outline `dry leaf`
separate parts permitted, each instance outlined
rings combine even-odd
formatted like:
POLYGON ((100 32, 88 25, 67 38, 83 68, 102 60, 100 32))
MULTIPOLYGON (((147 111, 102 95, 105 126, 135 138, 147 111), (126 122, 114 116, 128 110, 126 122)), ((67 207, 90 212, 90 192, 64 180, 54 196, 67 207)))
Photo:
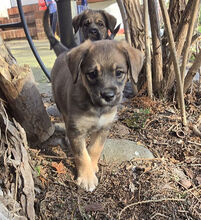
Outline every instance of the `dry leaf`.
POLYGON ((66 174, 66 171, 64 166, 62 162, 58 163, 56 162, 52 162, 52 168, 53 166, 56 170, 58 174, 66 174))

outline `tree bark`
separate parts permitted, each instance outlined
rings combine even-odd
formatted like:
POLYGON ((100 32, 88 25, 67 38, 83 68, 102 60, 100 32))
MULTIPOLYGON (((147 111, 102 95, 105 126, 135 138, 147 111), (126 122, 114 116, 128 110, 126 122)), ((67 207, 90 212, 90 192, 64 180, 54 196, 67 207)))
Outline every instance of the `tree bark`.
POLYGON ((150 44, 149 29, 149 19, 148 4, 148 0, 144 0, 144 17, 145 35, 145 51, 146 57, 145 64, 146 68, 147 86, 148 96, 152 99, 153 94, 152 85, 152 79, 151 62, 151 48, 150 44))
MULTIPOLYGON (((192 5, 192 0, 189 0, 184 11, 180 20, 180 22, 176 31, 174 39, 175 39, 176 50, 177 52, 177 57, 179 58, 181 55, 186 38, 187 33, 189 25, 190 16, 191 16, 193 12, 192 9, 193 3, 192 5)), ((168 61, 166 65, 166 69, 165 71, 166 73, 164 93, 167 94, 170 92, 174 84, 175 78, 175 74, 173 65, 172 61, 172 57, 165 57, 166 61, 167 59, 168 61)), ((166 46, 165 44, 164 47, 166 46)))
POLYGON ((15 62, 14 58, 8 52, 2 40, 0 40, 0 49, 1 53, 0 60, 0 89, 6 98, 6 102, 9 108, 11 114, 21 125, 25 129, 29 143, 34 146, 37 145, 46 140, 53 134, 54 128, 45 109, 40 95, 36 87, 31 69, 26 65, 23 67, 18 66, 15 62))
POLYGON ((187 60, 188 62, 189 49, 191 44, 194 28, 195 28, 195 24, 197 17, 199 9, 199 4, 200 0, 194 0, 193 5, 193 13, 190 20, 189 25, 186 41, 186 42, 184 46, 183 53, 183 58, 181 68, 181 75, 182 83, 184 83, 184 79, 186 70, 187 60))
POLYGON ((198 55, 197 55, 193 64, 189 70, 185 78, 184 85, 184 93, 186 93, 192 83, 194 77, 198 71, 201 65, 201 49, 198 55))
POLYGON ((186 4, 186 0, 170 0, 168 12, 170 19, 171 26, 172 28, 173 34, 175 37, 176 30, 177 32, 178 25, 181 21, 182 15, 185 9, 186 4))
POLYGON ((162 50, 162 46, 160 32, 160 26, 159 19, 157 2, 154 0, 150 0, 148 1, 149 5, 149 8, 150 20, 152 36, 153 54, 153 77, 154 91, 162 92, 161 91, 161 85, 163 78, 163 69, 162 50))
POLYGON ((140 5, 139 0, 123 0, 123 2, 128 18, 128 23, 130 31, 130 37, 133 48, 134 47, 142 51, 144 51, 145 47, 144 38, 144 26, 143 22, 142 9, 140 5))
POLYGON ((1 196, 0 205, 0 215, 4 220, 3 216, 8 217, 7 214, 14 215, 14 217, 8 219, 25 219, 34 220, 35 218, 34 202, 35 198, 34 187, 34 183, 32 175, 32 169, 30 165, 29 157, 27 151, 28 146, 25 132, 23 128, 14 119, 10 119, 8 116, 2 100, 0 100, 0 149, 0 153, 1 169, 4 173, 0 173, 0 178, 2 182, 2 190, 8 194, 4 197, 1 196), (23 212, 25 216, 20 216, 23 212), (7 207, 4 206, 6 203, 7 207), (3 202, 5 199, 5 203, 3 202))
POLYGON ((176 76, 177 86, 177 90, 179 97, 179 103, 181 111, 181 116, 183 125, 186 126, 187 124, 185 109, 184 99, 183 92, 183 88, 181 79, 180 70, 177 57, 174 40, 173 34, 171 28, 169 17, 165 4, 163 0, 159 0, 161 9, 162 12, 165 25, 165 30, 166 28, 168 38, 171 55, 173 58, 173 62, 176 76))
POLYGON ((123 3, 122 0, 117 0, 117 1, 121 14, 124 26, 125 37, 128 43, 131 45, 131 39, 130 30, 128 24, 128 17, 123 3))

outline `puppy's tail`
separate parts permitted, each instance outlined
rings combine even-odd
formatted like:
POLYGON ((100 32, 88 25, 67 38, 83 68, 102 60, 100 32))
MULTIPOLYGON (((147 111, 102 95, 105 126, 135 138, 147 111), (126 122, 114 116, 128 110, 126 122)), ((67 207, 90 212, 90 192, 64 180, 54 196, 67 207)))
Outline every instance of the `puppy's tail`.
POLYGON ((119 24, 114 30, 109 37, 109 39, 113 40, 118 32, 120 28, 121 24, 119 24))
POLYGON ((54 51, 57 56, 61 55, 60 54, 64 52, 68 51, 70 50, 61 43, 61 42, 56 39, 49 24, 49 9, 47 9, 44 14, 43 18, 43 22, 44 30, 49 41, 51 46, 51 49, 52 47, 54 51))

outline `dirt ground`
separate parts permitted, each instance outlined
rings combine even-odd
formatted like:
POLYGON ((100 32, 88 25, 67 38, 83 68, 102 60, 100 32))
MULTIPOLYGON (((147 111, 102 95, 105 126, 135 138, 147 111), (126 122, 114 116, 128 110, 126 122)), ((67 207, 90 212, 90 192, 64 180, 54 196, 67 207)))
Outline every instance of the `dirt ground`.
MULTIPOLYGON (((191 220, 196 220, 201 219, 201 137, 199 137, 193 128, 201 114, 201 92, 197 92, 186 96, 186 102, 187 118, 190 124, 189 128, 184 128, 181 123, 180 114, 174 104, 157 100, 153 102, 146 97, 137 97, 126 101, 121 107, 119 111, 119 119, 113 126, 110 133, 110 138, 123 138, 139 142, 148 148, 154 155, 156 159, 135 159, 131 161, 122 163, 121 165, 111 164, 106 164, 102 161, 99 165, 100 170, 98 174, 99 184, 94 192, 87 192, 77 186, 74 179, 75 175, 75 168, 70 151, 61 144, 54 143, 45 145, 39 149, 30 149, 32 164, 37 174, 35 178, 36 199, 35 204, 37 219, 73 219, 82 219, 86 220, 91 219, 102 219, 114 220, 118 219, 147 220, 162 220, 171 219, 180 220, 184 219, 191 220)), ((52 118, 53 121, 59 121, 59 118, 52 118)), ((64 134, 57 133, 59 137, 64 134)), ((46 106, 52 104, 47 102, 46 106)), ((54 140, 58 137, 54 136, 54 140)))

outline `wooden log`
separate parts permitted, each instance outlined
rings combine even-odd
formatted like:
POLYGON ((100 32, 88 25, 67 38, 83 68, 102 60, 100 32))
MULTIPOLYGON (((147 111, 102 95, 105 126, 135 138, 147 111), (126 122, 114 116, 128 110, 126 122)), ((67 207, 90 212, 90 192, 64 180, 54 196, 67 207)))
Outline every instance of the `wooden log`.
POLYGON ((46 111, 42 101, 41 97, 37 88, 35 84, 34 78, 31 70, 29 66, 25 65, 22 67, 18 65, 11 59, 7 62, 9 55, 10 54, 6 53, 7 49, 5 47, 3 42, 2 45, 0 40, 0 51, 5 51, 5 53, 0 52, 0 89, 6 98, 7 106, 9 107, 10 113, 21 125, 25 129, 28 141, 30 145, 34 146, 39 144, 47 140, 54 132, 54 128, 46 111))

